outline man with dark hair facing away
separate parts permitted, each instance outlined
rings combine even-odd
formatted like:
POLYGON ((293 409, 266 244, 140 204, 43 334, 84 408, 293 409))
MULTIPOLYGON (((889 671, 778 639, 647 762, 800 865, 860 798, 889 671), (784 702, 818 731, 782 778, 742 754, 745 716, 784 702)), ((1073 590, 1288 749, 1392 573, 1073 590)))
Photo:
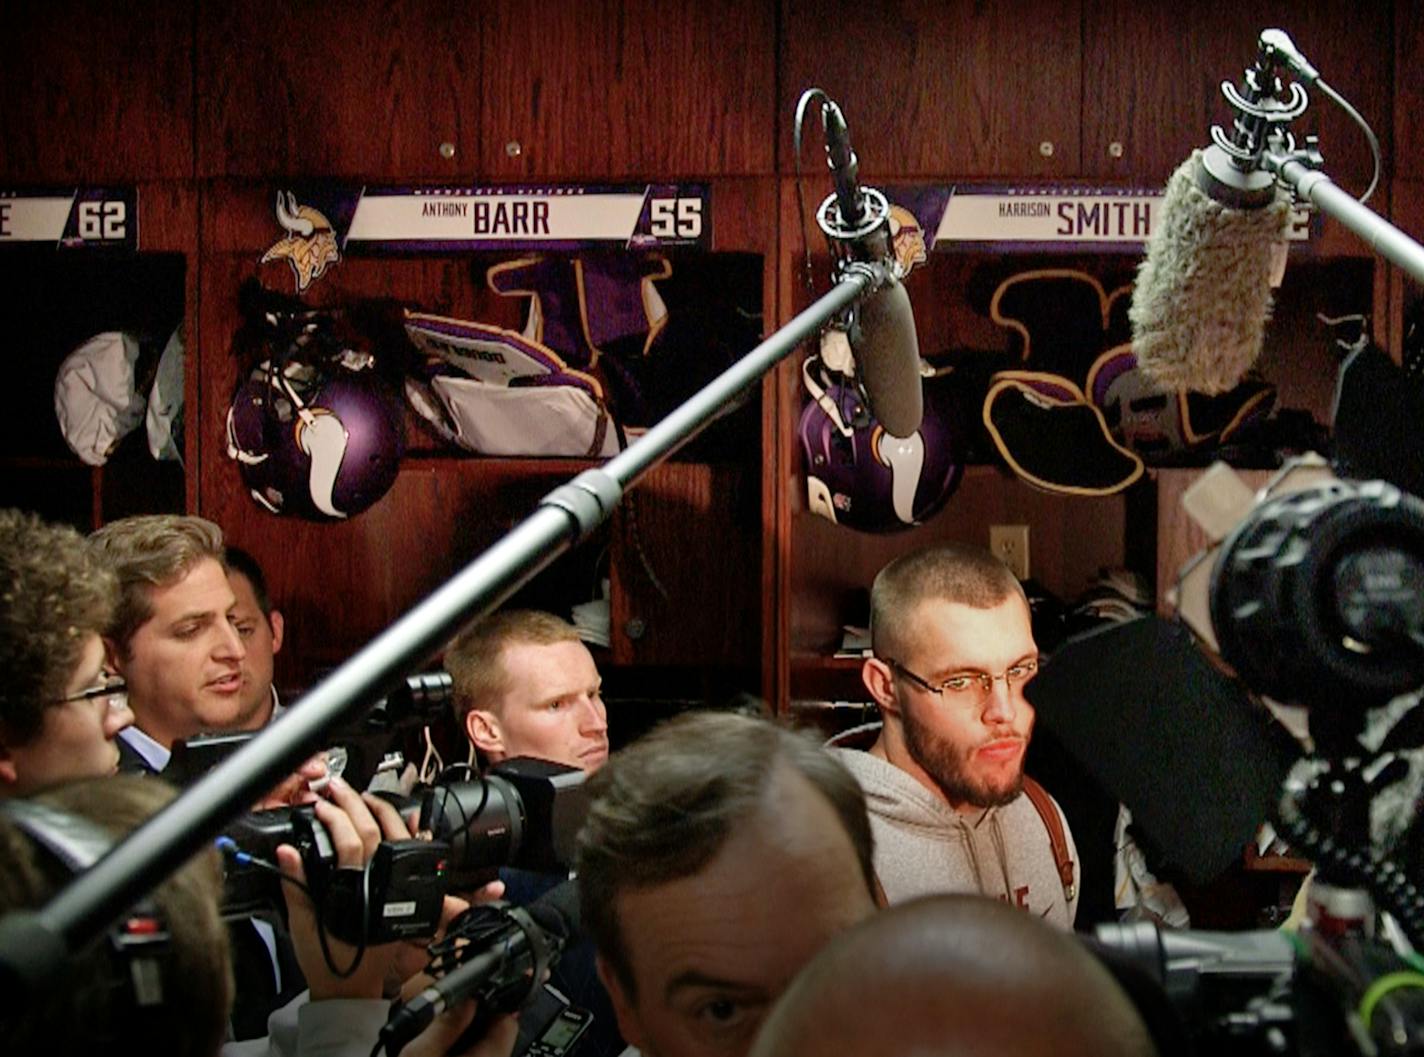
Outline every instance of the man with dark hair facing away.
MULTIPOLYGON (((71 958, 58 985, 37 989, 3 1025, 6 1052, 81 1057, 99 1053, 140 1052, 158 1057, 212 1057, 224 1041, 233 989, 226 929, 217 905, 222 873, 216 852, 210 849, 193 858, 154 890, 151 903, 162 919, 154 925, 167 933, 166 949, 153 957, 162 1002, 143 1009, 126 983, 123 958, 107 938, 71 958)), ((160 782, 122 776, 75 782, 38 795, 32 802, 61 821, 72 816, 115 842, 172 799, 172 789, 160 782)), ((40 906, 74 875, 70 867, 26 833, 0 808, 0 857, 7 866, 0 874, 0 913, 40 906)))
POLYGON ((837 937, 821 951, 778 1002, 752 1049, 752 1057, 809 1057, 833 1053, 881 1057, 1155 1057, 1155 1047, 1139 1014, 1110 973, 1070 936, 1001 903, 975 895, 930 896, 897 905, 837 937))
POLYGON ((228 617, 244 645, 245 657, 241 668, 242 682, 239 730, 259 730, 279 714, 282 708, 274 683, 274 658, 281 650, 285 633, 284 614, 272 604, 265 576, 256 559, 247 550, 228 544, 223 551, 228 581, 236 599, 228 617))
MULTIPOLYGON (((131 944, 117 944, 114 935, 70 956, 59 984, 36 989, 0 1020, 7 1053, 76 1057, 105 1053, 139 1053, 153 1057, 215 1057, 220 1051, 244 1057, 362 1057, 370 1053, 390 1008, 381 991, 386 973, 400 962, 400 944, 368 948, 359 968, 344 976, 328 967, 320 948, 313 908, 306 894, 284 888, 303 965, 312 982, 310 1000, 273 1021, 274 1032, 265 1039, 224 1044, 235 989, 229 963, 228 935, 221 913, 222 874, 216 851, 208 847, 164 880, 125 918, 141 924, 131 944), (137 961, 142 960, 142 988, 129 985, 137 961)), ((126 775, 80 781, 42 793, 23 805, 0 805, 0 857, 8 866, 0 875, 0 914, 40 907, 73 877, 76 848, 93 859, 165 806, 174 795, 167 783, 145 776, 126 775)), ((329 832, 339 866, 358 870, 383 838, 409 837, 409 829, 387 803, 361 799, 352 789, 338 785, 332 798, 315 808, 329 832)), ((439 1057, 471 1022, 475 1010, 466 1002, 444 1013, 402 1051, 402 1057, 439 1057)), ((516 1035, 512 1018, 499 1018, 464 1057, 509 1057, 516 1035)), ((299 856, 292 847, 278 848, 280 866, 289 877, 304 879, 299 856)), ((332 939, 333 953, 342 966, 351 964, 351 949, 332 939)))
POLYGON ((617 754, 589 781, 592 804, 579 838, 578 877, 581 916, 598 949, 599 973, 613 998, 623 1036, 647 1057, 742 1057, 767 1010, 800 969, 832 936, 874 912, 872 840, 861 790, 843 766, 813 741, 760 719, 723 713, 695 712, 676 717, 617 754))

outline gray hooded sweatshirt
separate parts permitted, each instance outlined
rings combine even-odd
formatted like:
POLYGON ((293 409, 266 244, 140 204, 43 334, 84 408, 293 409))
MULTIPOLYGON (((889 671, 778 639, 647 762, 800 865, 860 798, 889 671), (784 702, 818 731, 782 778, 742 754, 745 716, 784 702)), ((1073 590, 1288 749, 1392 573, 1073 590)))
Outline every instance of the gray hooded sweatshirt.
POLYGON ((1042 817, 1027 796, 1022 794, 1004 807, 986 809, 976 816, 959 813, 900 768, 863 750, 831 749, 857 778, 865 793, 875 842, 874 867, 890 904, 934 893, 978 892, 1010 903, 1062 928, 1071 930, 1076 912, 1076 894, 1080 873, 1077 851, 1065 817, 1055 801, 1074 864, 1075 897, 1068 901, 1055 864, 1050 837, 1042 817))

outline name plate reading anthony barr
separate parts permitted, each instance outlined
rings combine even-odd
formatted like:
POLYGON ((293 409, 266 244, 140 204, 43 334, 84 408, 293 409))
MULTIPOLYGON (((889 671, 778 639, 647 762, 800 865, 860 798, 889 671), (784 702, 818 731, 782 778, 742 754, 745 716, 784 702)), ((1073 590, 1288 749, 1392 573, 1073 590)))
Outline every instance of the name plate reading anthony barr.
POLYGON ((355 255, 389 253, 446 255, 451 253, 532 249, 651 249, 678 246, 711 248, 710 188, 704 184, 641 184, 629 186, 552 185, 448 187, 284 188, 277 193, 277 220, 287 236, 307 237, 318 231, 330 232, 340 253, 355 255))

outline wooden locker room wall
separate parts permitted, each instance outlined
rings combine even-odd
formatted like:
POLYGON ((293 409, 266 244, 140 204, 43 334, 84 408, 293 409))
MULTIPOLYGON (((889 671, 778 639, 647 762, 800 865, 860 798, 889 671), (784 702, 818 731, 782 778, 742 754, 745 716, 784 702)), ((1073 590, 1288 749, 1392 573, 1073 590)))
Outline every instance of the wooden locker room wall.
MULTIPOLYGON (((425 180, 620 182, 682 177, 713 181, 714 252, 751 252, 766 260, 760 309, 770 319, 775 250, 774 99, 762 86, 774 81, 775 8, 763 4, 725 26, 719 10, 693 3, 484 4, 452 21, 449 6, 428 1, 345 5, 340 27, 325 33, 318 9, 273 2, 198 12, 198 171, 207 188, 201 301, 203 425, 200 506, 270 566, 276 596, 295 598, 301 610, 286 667, 296 681, 349 653, 530 512, 538 498, 585 466, 573 460, 481 460, 409 454, 391 494, 348 524, 319 526, 272 518, 251 504, 223 453, 219 409, 236 380, 223 345, 238 322, 231 301, 243 275, 286 289, 285 272, 253 266, 272 230, 267 199, 273 178, 300 175, 385 183, 425 180), (323 619, 328 584, 344 584, 338 619, 323 619), (718 40, 740 57, 725 63, 718 40)), ((585 582, 600 547, 611 553, 613 647, 598 657, 605 668, 666 673, 659 685, 684 686, 688 695, 759 684, 763 618, 762 473, 755 458, 737 464, 684 462, 658 470, 635 491, 636 526, 626 503, 597 537, 540 579, 585 582), (644 569, 656 567, 666 600, 644 569), (726 671, 722 679, 703 678, 710 667, 726 671)), ((310 291, 315 301, 374 294, 401 297, 430 308, 518 327, 514 305, 493 305, 467 260, 345 261, 310 291)))
MULTIPOLYGON (((243 542, 257 543, 277 582, 317 613, 315 573, 333 545, 350 555, 339 571, 351 585, 338 618, 361 630, 336 646, 325 641, 315 616, 283 668, 294 682, 394 614, 437 574, 428 555, 455 532, 443 510, 450 487, 467 499, 506 475, 412 467, 380 508, 347 525, 323 531, 249 511, 215 425, 233 376, 224 369, 236 278, 251 268, 264 217, 252 212, 280 176, 399 182, 469 178, 589 181, 691 176, 713 180, 720 245, 764 253, 767 327, 795 310, 786 268, 801 242, 788 209, 791 106, 802 88, 818 82, 843 104, 867 175, 873 178, 1160 181, 1225 115, 1216 84, 1240 76, 1259 28, 1280 23, 1381 132, 1390 180, 1374 202, 1418 233, 1422 172, 1412 114, 1423 93, 1424 20, 1411 4, 1209 2, 1185 8, 1122 1, 1016 0, 998 4, 901 0, 874 5, 776 0, 737 3, 495 0, 452 14, 436 0, 355 0, 340 8, 262 0, 245 4, 65 1, 6 8, 7 63, 0 75, 0 181, 16 183, 131 181, 141 184, 144 248, 174 248, 188 255, 190 377, 188 506, 238 521, 243 542), (428 546, 390 550, 398 526, 428 546)), ((719 509, 706 478, 666 482, 685 521, 650 520, 669 541, 694 539, 709 558, 730 533, 756 541, 735 563, 715 617, 751 630, 716 645, 730 665, 762 672, 760 689, 785 702, 794 610, 818 604, 791 572, 800 555, 843 579, 863 578, 887 545, 858 539, 847 550, 871 555, 836 569, 838 543, 797 542, 794 377, 782 370, 762 403, 766 458, 737 472, 760 501, 731 515, 719 509)), ((370 265, 351 278, 355 287, 457 293, 470 279, 458 265, 404 264, 379 281, 370 265)), ((1367 158, 1353 129, 1318 98, 1331 173, 1353 191, 1367 178, 1367 158)), ((960 511, 968 524, 1009 515, 1071 526, 1035 497, 1025 515, 988 479, 967 486, 960 511)), ((1380 330, 1395 348, 1409 286, 1383 266, 1375 284, 1380 330)), ((1092 555, 1125 553, 1126 510, 1091 515, 1092 555)), ((814 134, 803 155, 813 198, 826 191, 814 134)), ((674 658, 702 655, 665 626, 657 649, 674 658)), ((539 480, 510 494, 510 506, 544 490, 539 480)), ((916 303, 933 333, 939 306, 916 303)), ((624 661, 656 663, 629 646, 624 661)), ((1033 537, 1052 554, 1051 535, 1033 537)))

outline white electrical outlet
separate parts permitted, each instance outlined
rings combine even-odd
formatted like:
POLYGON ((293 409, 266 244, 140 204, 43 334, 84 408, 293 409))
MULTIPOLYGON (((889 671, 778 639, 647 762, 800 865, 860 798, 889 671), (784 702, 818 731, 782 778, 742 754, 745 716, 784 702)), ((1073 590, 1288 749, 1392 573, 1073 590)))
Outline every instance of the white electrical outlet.
POLYGON ((1020 581, 1028 580, 1030 567, 1029 556, 1029 526, 1022 524, 1013 525, 990 525, 990 551, 1006 564, 1020 581))

